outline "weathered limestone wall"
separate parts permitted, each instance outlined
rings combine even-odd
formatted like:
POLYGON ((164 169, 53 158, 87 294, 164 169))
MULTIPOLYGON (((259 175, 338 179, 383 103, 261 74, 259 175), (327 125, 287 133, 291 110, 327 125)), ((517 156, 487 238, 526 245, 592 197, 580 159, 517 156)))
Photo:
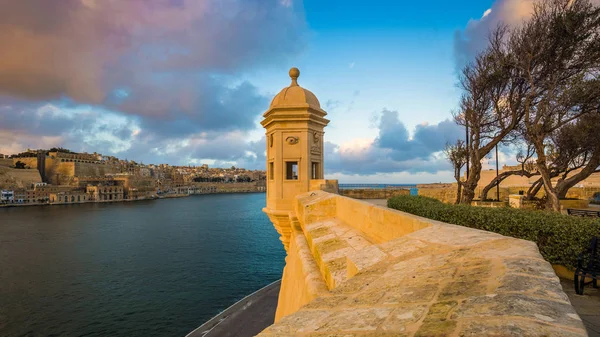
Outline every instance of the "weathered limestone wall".
MULTIPOLYGON (((418 186, 418 195, 434 198, 446 203, 454 203, 456 196, 456 184, 424 184, 418 186)), ((577 199, 588 200, 593 197, 594 193, 600 192, 600 186, 585 186, 583 187, 572 187, 567 193, 566 197, 570 199, 577 199)), ((523 186, 514 186, 500 187, 500 200, 507 201, 510 194, 519 194, 520 191, 527 192, 530 186, 521 185, 523 186)), ((488 191, 487 199, 496 199, 496 188, 494 187, 488 191)), ((481 183, 475 190, 475 198, 478 200, 483 188, 481 183)), ((542 187, 536 196, 539 197, 544 197, 544 191, 542 187)))
POLYGON ((111 174, 120 173, 119 168, 115 166, 104 164, 87 163, 79 162, 73 163, 60 163, 59 166, 66 164, 74 164, 74 168, 75 176, 82 177, 92 177, 103 176, 106 174, 111 174))
POLYGON ((3 166, 0 166, 0 188, 27 188, 31 186, 31 184, 42 181, 40 175, 37 169, 15 169, 3 166))
POLYGON ((104 164, 77 162, 61 162, 60 159, 54 159, 47 156, 45 164, 46 175, 49 183, 55 185, 67 185, 73 183, 74 177, 102 177, 106 174, 111 174, 120 173, 119 168, 115 166, 104 164))
POLYGON ((25 157, 23 158, 13 158, 12 161, 12 166, 13 166, 19 161, 23 162, 26 166, 32 169, 37 169, 37 161, 38 163, 37 157, 25 157))
POLYGON ((238 193, 255 192, 259 192, 256 182, 248 182, 246 183, 216 183, 211 186, 216 186, 216 193, 238 193))
POLYGON ((581 320, 562 291, 559 281, 549 263, 543 259, 534 243, 483 231, 438 222, 321 191, 315 191, 297 196, 295 208, 289 215, 292 229, 280 295, 276 323, 263 331, 259 336, 413 336, 473 336, 492 335, 535 336, 557 335, 566 336, 587 336, 581 320))
POLYGON ((400 195, 409 195, 410 191, 406 189, 341 189, 339 191, 340 195, 355 199, 388 199, 395 196, 400 195))
POLYGON ((276 322, 283 317, 293 313, 303 306, 319 296, 327 294, 328 290, 322 278, 318 268, 312 256, 306 240, 298 223, 292 224, 292 229, 289 252, 286 258, 286 265, 283 272, 282 285, 275 320, 276 322))
POLYGON ((404 214, 397 212, 390 212, 387 208, 377 207, 369 203, 361 202, 347 198, 341 198, 335 197, 336 203, 335 216, 346 224, 360 231, 373 242, 381 243, 401 237, 413 232, 431 226, 430 222, 426 219, 422 218, 407 218, 404 214), (390 226, 390 224, 403 224, 399 226, 390 226))
POLYGON ((456 199, 457 184, 425 184, 423 185, 417 185, 418 191, 418 195, 437 199, 443 202, 448 203, 454 203, 456 199))
POLYGON ((13 161, 12 159, 6 158, 0 158, 0 167, 12 167, 14 166, 13 161))

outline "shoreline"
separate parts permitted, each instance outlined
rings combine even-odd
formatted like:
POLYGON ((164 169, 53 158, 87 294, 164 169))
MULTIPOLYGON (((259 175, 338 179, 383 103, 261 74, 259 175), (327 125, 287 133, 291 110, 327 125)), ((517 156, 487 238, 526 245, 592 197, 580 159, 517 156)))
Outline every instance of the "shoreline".
POLYGON ((273 324, 279 291, 281 284, 281 278, 259 289, 236 302, 186 335, 185 337, 211 337, 215 336, 240 337, 253 336, 273 324), (268 311, 272 311, 272 316, 268 311))
POLYGON ((143 201, 156 200, 176 198, 181 198, 199 195, 227 194, 250 193, 267 193, 264 191, 225 191, 221 192, 205 193, 183 194, 178 194, 166 195, 158 197, 152 198, 126 199, 121 200, 105 201, 87 201, 83 202, 63 203, 22 203, 4 204, 0 204, 0 209, 4 208, 23 207, 46 206, 78 205, 84 204, 101 203, 113 203, 132 202, 143 201))

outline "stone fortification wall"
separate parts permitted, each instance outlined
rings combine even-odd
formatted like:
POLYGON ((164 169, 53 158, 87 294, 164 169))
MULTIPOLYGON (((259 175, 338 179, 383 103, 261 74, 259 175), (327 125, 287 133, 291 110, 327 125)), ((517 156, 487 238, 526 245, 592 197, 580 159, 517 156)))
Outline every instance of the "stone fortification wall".
MULTIPOLYGON (((425 184, 421 185, 417 185, 419 195, 434 198, 446 203, 454 203, 456 196, 456 184, 425 184)), ((600 192, 600 186, 592 186, 584 185, 584 187, 572 187, 567 193, 566 198, 581 199, 588 200, 593 197, 594 193, 600 192)), ((518 194, 520 191, 527 192, 530 187, 526 185, 516 186, 500 187, 500 200, 508 201, 509 195, 518 194)), ((496 199, 496 188, 494 187, 488 191, 488 199, 496 199)), ((483 188, 481 185, 475 189, 475 198, 478 199, 483 188)), ((544 191, 542 187, 536 196, 539 197, 544 197, 544 191)))
POLYGON ((207 194, 210 193, 236 193, 259 192, 264 192, 264 186, 259 185, 255 182, 247 182, 245 183, 194 183, 193 186, 200 188, 204 188, 207 194))
POLYGON ((12 159, 4 158, 0 158, 0 167, 12 167, 14 166, 13 161, 12 159))
POLYGON ((478 336, 489 335, 540 336, 545 335, 586 336, 584 326, 564 293, 550 264, 543 260, 534 243, 491 233, 434 221, 321 191, 298 195, 294 211, 289 214, 292 228, 275 324, 264 330, 259 336, 405 336, 478 336))
MULTIPOLYGON (((113 174, 120 173, 120 169, 115 166, 105 164, 89 163, 75 162, 74 165, 75 176, 82 177, 90 177, 103 176, 107 174, 113 174)), ((66 164, 67 163, 62 163, 58 165, 66 164)))
POLYGON ((437 199, 443 202, 448 203, 454 203, 456 199, 457 184, 424 184, 422 185, 417 185, 418 191, 418 195, 437 199))
POLYGON ((41 182, 41 178, 39 173, 37 169, 15 169, 4 166, 0 166, 0 188, 29 188, 32 184, 37 182, 41 182))
POLYGON ((395 196, 400 195, 406 195, 410 194, 410 191, 406 189, 340 189, 339 194, 350 198, 359 199, 388 199, 395 196))
POLYGON ((118 167, 110 165, 97 163, 73 162, 63 162, 59 159, 48 157, 46 159, 45 166, 47 179, 49 183, 58 185, 63 184, 72 184, 74 181, 74 177, 100 177, 106 174, 113 174, 121 172, 118 167))
POLYGON ((22 158, 12 158, 12 166, 13 166, 19 161, 25 163, 26 167, 28 167, 32 169, 37 169, 37 164, 38 162, 37 157, 24 157, 22 158))

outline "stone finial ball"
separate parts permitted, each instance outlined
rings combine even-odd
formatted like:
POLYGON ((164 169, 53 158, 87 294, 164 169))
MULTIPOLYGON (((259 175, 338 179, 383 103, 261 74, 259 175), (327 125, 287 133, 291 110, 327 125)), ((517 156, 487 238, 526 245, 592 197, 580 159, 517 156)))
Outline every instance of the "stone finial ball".
POLYGON ((300 72, 298 68, 294 67, 292 68, 291 68, 289 72, 289 76, 293 79, 297 79, 300 75, 300 72))

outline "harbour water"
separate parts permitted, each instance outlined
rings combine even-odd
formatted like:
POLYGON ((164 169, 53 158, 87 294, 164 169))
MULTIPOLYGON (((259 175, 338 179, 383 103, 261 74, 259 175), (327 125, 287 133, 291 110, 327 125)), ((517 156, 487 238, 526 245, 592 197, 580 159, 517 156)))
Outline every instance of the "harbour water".
POLYGON ((183 336, 244 296, 280 278, 284 262, 285 252, 271 223, 261 210, 265 203, 265 194, 231 194, 227 195, 201 195, 178 199, 106 204, 91 204, 0 209, 0 336, 183 336))

